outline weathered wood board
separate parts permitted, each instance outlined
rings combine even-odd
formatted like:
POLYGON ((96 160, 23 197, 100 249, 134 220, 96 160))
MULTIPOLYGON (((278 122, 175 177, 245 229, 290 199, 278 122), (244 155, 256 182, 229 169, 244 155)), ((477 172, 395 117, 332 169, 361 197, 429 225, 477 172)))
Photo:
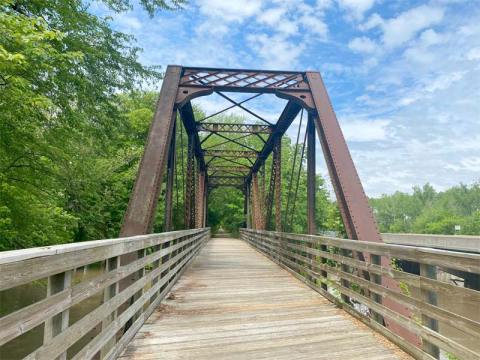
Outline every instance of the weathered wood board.
POLYGON ((165 303, 154 312, 122 354, 120 359, 316 359, 412 359, 408 355, 369 328, 338 308, 239 239, 213 238, 203 249, 175 286, 165 303))

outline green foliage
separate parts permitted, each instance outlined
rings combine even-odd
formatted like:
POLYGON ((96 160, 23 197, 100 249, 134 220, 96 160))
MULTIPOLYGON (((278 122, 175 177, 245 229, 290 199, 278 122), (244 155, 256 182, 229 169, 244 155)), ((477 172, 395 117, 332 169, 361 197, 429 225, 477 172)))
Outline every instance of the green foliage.
POLYGON ((371 199, 370 201, 382 232, 401 232, 443 234, 453 234, 480 235, 480 184, 476 183, 469 186, 463 184, 451 188, 443 192, 436 192, 431 185, 427 184, 420 188, 416 186, 412 194, 397 192, 392 195, 384 195, 378 199, 371 199), (455 225, 460 225, 461 231, 455 232, 455 225))
MULTIPOLYGON (((160 78, 160 74, 153 68, 146 68, 137 61, 138 49, 133 44, 130 36, 112 30, 107 20, 91 15, 82 1, 64 1, 42 0, 21 1, 3 0, 0 5, 0 167, 0 249, 18 248, 113 236, 117 236, 119 223, 125 208, 137 161, 141 152, 146 131, 143 122, 151 113, 136 104, 134 115, 118 92, 131 92, 138 83, 160 78)), ((158 6, 161 2, 144 2, 158 6)))

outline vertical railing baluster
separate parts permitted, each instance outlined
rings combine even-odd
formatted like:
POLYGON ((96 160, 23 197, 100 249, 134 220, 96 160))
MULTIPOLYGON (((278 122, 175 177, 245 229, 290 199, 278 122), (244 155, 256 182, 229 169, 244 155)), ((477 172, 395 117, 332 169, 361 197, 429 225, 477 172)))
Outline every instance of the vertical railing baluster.
MULTIPOLYGON (((437 268, 435 265, 431 265, 420 263, 420 276, 427 278, 433 279, 437 279, 437 268)), ((437 305, 437 294, 430 290, 424 288, 420 285, 421 296, 423 301, 433 305, 437 305)), ((434 357, 439 359, 440 355, 440 351, 438 347, 432 344, 425 340, 422 341, 423 350, 434 357)), ((421 314, 422 322, 423 325, 435 331, 438 331, 438 321, 423 314, 421 314)), ((421 280, 419 284, 422 284, 421 280)))
MULTIPOLYGON (((368 273, 371 281, 377 284, 381 285, 382 283, 382 278, 380 275, 372 273, 368 273)), ((377 265, 381 266, 381 256, 373 254, 370 254, 370 259, 371 263, 377 265)), ((372 312, 372 318, 376 321, 382 325, 384 321, 383 316, 373 311, 372 312)), ((380 304, 382 303, 382 296, 376 293, 373 292, 369 295, 371 295, 372 300, 380 304)))
MULTIPOLYGON (((145 264, 138 272, 138 281, 144 277, 145 277, 146 271, 146 266, 145 264)), ((138 258, 140 259, 146 256, 147 254, 147 248, 145 248, 138 251, 138 258)), ((140 289, 135 298, 135 300, 137 300, 141 297, 142 297, 145 291, 145 286, 140 289)), ((141 307, 136 314, 134 318, 134 320, 138 319, 144 311, 143 307, 141 307)))
MULTIPOLYGON (((323 270, 321 272, 321 277, 325 280, 321 282, 321 288, 326 291, 328 291, 328 284, 327 286, 328 280, 328 275, 327 271, 323 270)), ((326 252, 328 252, 328 247, 325 245, 320 245, 320 250, 326 252)), ((323 257, 321 257, 320 260, 321 263, 325 265, 327 265, 327 259, 323 257)))
MULTIPOLYGON (((52 339, 63 331, 69 327, 69 308, 50 318, 45 322, 43 343, 46 344, 52 339)), ((53 295, 70 287, 71 287, 72 277, 72 269, 64 272, 57 274, 48 277, 47 288, 47 297, 53 295)), ((66 360, 67 353, 66 351, 60 355, 55 359, 59 360, 66 360)))
MULTIPOLYGON (((107 302, 119 293, 119 282, 115 282, 104 290, 103 303, 107 302)), ((116 256, 106 260, 106 267, 105 271, 108 272, 114 271, 120 267, 120 257, 116 256)), ((116 335, 117 334, 113 333, 110 339, 102 348, 100 352, 100 358, 103 359, 110 350, 110 349, 114 347, 116 342, 116 335)), ((102 332, 106 331, 106 329, 117 317, 118 313, 118 309, 115 309, 112 313, 107 316, 102 322, 102 332)))

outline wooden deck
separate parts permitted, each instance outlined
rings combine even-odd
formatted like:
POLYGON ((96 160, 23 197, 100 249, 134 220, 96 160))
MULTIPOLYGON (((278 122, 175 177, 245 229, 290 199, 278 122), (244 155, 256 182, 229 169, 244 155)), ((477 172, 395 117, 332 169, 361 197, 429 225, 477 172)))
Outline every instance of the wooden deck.
POLYGON ((125 350, 120 359, 316 359, 411 359, 408 355, 369 328, 338 308, 241 240, 222 238, 214 238, 209 241, 175 286, 165 303, 154 312, 125 350))

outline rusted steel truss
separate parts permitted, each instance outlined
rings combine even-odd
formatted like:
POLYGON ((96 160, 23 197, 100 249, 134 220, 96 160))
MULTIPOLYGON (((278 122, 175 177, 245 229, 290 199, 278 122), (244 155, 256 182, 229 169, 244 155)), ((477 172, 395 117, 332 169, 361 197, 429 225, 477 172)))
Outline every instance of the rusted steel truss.
POLYGON ((245 178, 241 176, 210 176, 209 179, 209 188, 214 189, 212 188, 223 187, 232 187, 237 188, 243 191, 245 187, 245 178))
MULTIPOLYGON (((172 133, 178 113, 188 136, 188 147, 185 202, 185 227, 205 227, 207 195, 209 190, 222 186, 234 187, 242 190, 247 198, 245 202, 248 225, 263 230, 275 208, 275 229, 281 231, 281 169, 280 146, 282 137, 302 109, 309 113, 307 147, 308 233, 315 233, 315 128, 319 138, 345 227, 349 238, 364 241, 382 242, 373 215, 321 77, 318 72, 276 71, 168 66, 164 77, 157 107, 121 231, 122 236, 151 233, 164 172, 168 162, 170 170, 174 157, 167 157, 172 141, 172 133), (275 123, 271 122, 249 108, 247 103, 263 94, 272 94, 288 102, 275 123), (228 102, 230 106, 197 120, 190 102, 193 98, 215 94, 228 102), (254 120, 255 124, 236 124, 217 121, 219 115, 233 108, 241 109, 254 120), (267 197, 264 191, 265 177, 259 175, 271 154, 273 164, 267 197), (250 136, 261 140, 262 148, 254 149, 248 141, 250 136), (229 93, 254 94, 243 100, 236 100, 229 93), (228 143, 228 150, 223 148, 228 143)), ((390 268, 390 259, 384 257, 379 259, 367 253, 355 255, 390 268)), ((398 312, 407 314, 406 308, 386 298, 385 304, 398 312)), ((389 278, 381 278, 380 282, 385 286, 399 290, 399 285, 389 278)), ((408 331, 392 326, 385 320, 386 325, 394 332, 401 333, 404 338, 408 331)), ((174 182, 167 175, 167 203, 174 182)), ((411 336, 411 341, 417 341, 416 336, 411 336)))
POLYGON ((206 122, 200 123, 200 121, 197 125, 197 131, 212 132, 217 133, 221 132, 232 133, 260 134, 270 134, 272 131, 272 127, 268 125, 258 124, 246 124, 224 123, 210 123, 212 122, 204 123, 206 122))

